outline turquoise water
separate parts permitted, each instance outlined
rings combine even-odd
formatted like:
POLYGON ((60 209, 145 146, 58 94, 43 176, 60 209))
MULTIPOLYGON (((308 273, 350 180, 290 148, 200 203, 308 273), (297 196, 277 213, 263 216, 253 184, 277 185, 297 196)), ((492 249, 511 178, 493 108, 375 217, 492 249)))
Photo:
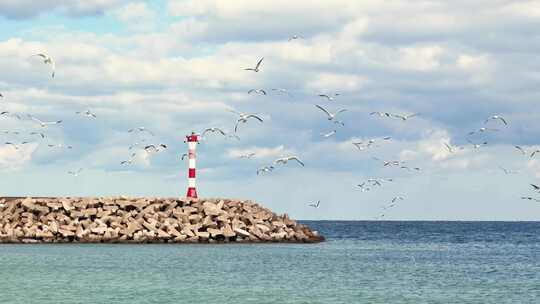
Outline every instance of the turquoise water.
POLYGON ((89 244, 57 245, 0 245, 0 303, 242 303, 540 303, 540 223, 471 223, 449 222, 306 222, 328 237, 328 241, 320 244, 250 244, 204 245, 93 245, 89 244))

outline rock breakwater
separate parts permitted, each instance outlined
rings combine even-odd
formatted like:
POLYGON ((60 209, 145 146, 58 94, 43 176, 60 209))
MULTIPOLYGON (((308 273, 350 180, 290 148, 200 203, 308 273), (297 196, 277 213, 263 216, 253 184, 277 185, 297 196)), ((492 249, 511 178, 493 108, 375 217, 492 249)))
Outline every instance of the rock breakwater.
POLYGON ((71 242, 90 243, 178 243, 253 242, 319 242, 325 240, 318 233, 284 215, 277 215, 270 210, 250 201, 219 199, 200 199, 196 200, 169 198, 130 198, 124 197, 102 198, 96 197, 82 198, 62 197, 56 198, 16 198, 0 197, 0 243, 67 243, 71 242))

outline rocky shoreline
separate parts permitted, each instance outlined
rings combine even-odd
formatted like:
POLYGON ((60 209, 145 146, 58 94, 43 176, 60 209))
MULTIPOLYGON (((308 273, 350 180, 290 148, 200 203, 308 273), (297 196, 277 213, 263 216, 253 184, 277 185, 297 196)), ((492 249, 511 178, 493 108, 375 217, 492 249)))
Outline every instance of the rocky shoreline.
POLYGON ((271 242, 314 243, 324 241, 324 237, 291 219, 286 215, 277 215, 270 210, 250 201, 222 199, 135 198, 121 197, 104 198, 100 197, 52 197, 48 198, 0 197, 0 243, 246 243, 271 242))

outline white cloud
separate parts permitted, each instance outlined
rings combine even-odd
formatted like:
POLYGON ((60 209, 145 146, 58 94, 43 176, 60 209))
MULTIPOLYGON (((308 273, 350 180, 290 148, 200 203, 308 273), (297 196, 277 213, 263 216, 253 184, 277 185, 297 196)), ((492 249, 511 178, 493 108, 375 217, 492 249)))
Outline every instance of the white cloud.
POLYGON ((230 158, 238 158, 243 155, 251 153, 255 153, 254 158, 258 159, 275 158, 295 153, 291 150, 287 149, 282 145, 275 147, 271 148, 265 147, 259 147, 255 146, 244 148, 232 148, 227 151, 227 156, 230 158))
POLYGON ((0 146, 0 170, 17 170, 19 169, 32 160, 32 155, 39 145, 36 143, 28 143, 30 144, 18 145, 18 149, 16 149, 10 145, 4 145, 0 146))
POLYGON ((153 28, 155 20, 157 16, 155 12, 151 9, 143 2, 136 2, 134 3, 130 3, 118 9, 113 13, 118 19, 126 24, 131 29, 140 31, 149 30, 153 28))

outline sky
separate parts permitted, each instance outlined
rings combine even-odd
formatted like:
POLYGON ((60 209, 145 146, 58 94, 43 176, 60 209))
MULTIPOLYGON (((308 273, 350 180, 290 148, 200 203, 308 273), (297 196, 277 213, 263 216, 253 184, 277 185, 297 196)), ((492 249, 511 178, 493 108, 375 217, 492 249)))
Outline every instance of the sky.
POLYGON ((513 147, 517 144, 530 153, 540 147, 540 89, 540 1, 476 0, 437 1, 255 0, 175 0, 143 1, 107 0, 0 0, 0 111, 22 115, 22 119, 7 115, 0 116, 0 194, 7 196, 185 196, 187 185, 187 162, 180 159, 187 150, 185 135, 215 126, 233 134, 237 116, 228 110, 260 114, 264 123, 252 120, 238 127, 239 140, 209 133, 197 148, 197 188, 200 197, 219 197, 249 199, 298 219, 361 220, 411 220, 540 220, 540 203, 521 196, 540 197, 529 184, 540 184, 540 155, 530 158, 513 147), (272 164, 276 158, 296 154, 305 164, 304 168, 293 161, 266 174, 256 175, 257 168, 272 164), (167 144, 167 150, 146 156, 140 148, 128 149, 133 144, 167 144), (390 178, 394 179, 364 193, 358 185, 370 178, 390 178), (348 109, 337 116, 344 126, 330 122, 316 104, 333 111, 348 109), (55 59, 56 73, 52 80, 49 68, 35 54, 44 53, 55 59), (419 113, 406 121, 369 114, 378 111, 403 115, 419 113), (61 124, 42 127, 27 118, 27 113, 45 121, 63 120, 61 124), (400 160, 406 167, 420 167, 421 171, 383 165, 383 160, 400 160), (351 143, 376 139, 371 148, 360 151, 351 143), (128 133, 129 129, 143 126, 155 135, 128 133), (260 73, 245 71, 263 57, 260 73), (502 115, 508 122, 507 127, 499 120, 484 121, 492 115, 502 115), (131 165, 120 165, 134 151, 138 152, 131 165), (88 110, 96 114, 96 120, 74 113, 88 110), (269 92, 266 96, 246 92, 260 87, 269 92), (468 132, 482 128, 497 129, 468 136, 468 132), (403 196, 394 207, 386 208, 395 196, 403 196), (239 159, 240 154, 255 152, 252 159, 239 159), (330 101, 318 94, 340 94, 330 101), (325 138, 320 135, 336 129, 336 135, 325 138), (476 149, 468 141, 488 144, 476 149), (23 143, 16 149, 4 142, 23 143), (45 132, 45 140, 30 132, 45 132), (321 200, 319 209, 307 204, 321 200), (455 147, 453 154, 446 148, 445 142, 455 147), (518 172, 507 175, 500 167, 518 172), (83 168, 78 176, 67 173, 83 168), (287 94, 271 89, 287 89, 287 94), (301 39, 288 40, 295 34, 301 39))

